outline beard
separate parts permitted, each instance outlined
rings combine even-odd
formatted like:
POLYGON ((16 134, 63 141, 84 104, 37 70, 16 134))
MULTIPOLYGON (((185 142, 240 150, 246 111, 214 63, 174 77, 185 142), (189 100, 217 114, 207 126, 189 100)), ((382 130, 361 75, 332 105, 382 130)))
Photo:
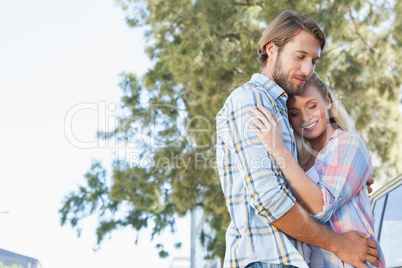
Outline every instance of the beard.
POLYGON ((274 64, 273 73, 273 78, 276 83, 277 84, 289 95, 301 95, 303 92, 306 83, 298 85, 294 85, 292 82, 292 78, 297 77, 297 78, 301 78, 307 80, 308 77, 303 75, 292 75, 292 77, 287 78, 287 73, 283 70, 282 65, 282 59, 280 55, 280 50, 274 64))

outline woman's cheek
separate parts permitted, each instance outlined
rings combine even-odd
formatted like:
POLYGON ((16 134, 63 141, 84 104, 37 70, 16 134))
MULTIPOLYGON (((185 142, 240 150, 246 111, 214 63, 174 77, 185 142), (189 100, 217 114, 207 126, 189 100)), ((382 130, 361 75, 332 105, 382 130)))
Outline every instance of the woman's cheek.
POLYGON ((317 117, 321 117, 324 113, 325 112, 320 109, 316 109, 318 110, 314 111, 313 116, 317 117))
POLYGON ((295 131, 300 135, 301 135, 301 131, 302 127, 301 124, 301 120, 294 119, 290 118, 290 123, 292 126, 294 130, 295 131))

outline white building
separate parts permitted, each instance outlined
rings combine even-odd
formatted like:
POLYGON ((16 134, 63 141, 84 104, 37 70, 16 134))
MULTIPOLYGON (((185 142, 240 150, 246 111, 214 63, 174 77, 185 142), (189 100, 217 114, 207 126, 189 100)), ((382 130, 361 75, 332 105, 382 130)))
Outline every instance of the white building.
POLYGON ((221 268, 221 263, 219 258, 212 259, 208 258, 208 254, 206 249, 204 245, 202 245, 200 237, 202 232, 212 236, 214 235, 214 232, 205 220, 204 214, 202 208, 198 207, 191 212, 191 252, 190 257, 174 257, 171 264, 169 268, 221 268))
POLYGON ((19 254, 9 251, 1 249, 0 250, 0 263, 1 263, 6 266, 15 266, 23 268, 42 268, 41 264, 40 264, 39 260, 23 255, 19 254))
POLYGON ((208 255, 207 251, 204 245, 202 245, 200 238, 202 232, 203 232, 209 235, 213 235, 215 230, 212 230, 208 223, 206 223, 203 211, 203 208, 198 207, 193 210, 191 217, 191 254, 190 261, 191 259, 191 264, 190 268, 220 268, 221 266, 219 258, 209 259, 206 258, 208 255))
POLYGON ((190 268, 191 265, 190 261, 190 257, 174 257, 171 264, 170 264, 169 268, 190 268))

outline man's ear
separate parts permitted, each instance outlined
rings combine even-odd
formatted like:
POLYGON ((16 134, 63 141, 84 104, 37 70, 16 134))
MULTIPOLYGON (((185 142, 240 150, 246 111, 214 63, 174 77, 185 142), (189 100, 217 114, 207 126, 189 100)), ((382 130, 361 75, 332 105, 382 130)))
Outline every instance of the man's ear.
POLYGON ((265 49, 268 56, 268 57, 272 57, 277 51, 277 47, 273 42, 269 42, 271 43, 266 44, 265 49))

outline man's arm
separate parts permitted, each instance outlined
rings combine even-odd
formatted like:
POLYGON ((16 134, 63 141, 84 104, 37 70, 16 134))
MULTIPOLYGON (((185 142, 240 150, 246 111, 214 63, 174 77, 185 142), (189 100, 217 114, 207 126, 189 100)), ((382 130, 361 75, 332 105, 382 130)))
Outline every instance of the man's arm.
MULTIPOLYGON (((248 189, 251 199, 249 203, 259 215, 266 218, 268 222, 283 232, 299 240, 331 251, 344 261, 359 267, 364 267, 358 260, 367 258, 376 264, 375 256, 380 256, 375 249, 369 250, 367 238, 362 234, 363 238, 356 232, 351 232, 341 235, 327 229, 314 220, 296 203, 295 199, 287 187, 285 182, 273 157, 267 153, 258 139, 246 125, 247 119, 246 115, 249 111, 249 107, 254 107, 261 104, 271 112, 274 108, 270 106, 271 102, 263 91, 255 91, 249 90, 238 94, 227 101, 225 111, 222 115, 222 126, 219 131, 224 143, 231 147, 236 156, 238 167, 245 174, 244 186, 248 189), (366 252, 365 256, 361 258, 354 256, 355 247, 362 251, 361 255, 366 252), (253 160, 261 160, 256 162, 253 160)), ((284 136, 284 141, 289 142, 284 136)))
MULTIPOLYGON (((233 152, 233 156, 231 160, 235 163, 239 170, 244 176, 242 183, 247 190, 250 198, 249 205, 256 210, 258 214, 266 219, 269 224, 283 216, 288 210, 292 208, 296 200, 286 185, 286 183, 273 157, 267 153, 258 139, 251 130, 247 128, 246 123, 248 119, 246 115, 249 111, 249 107, 254 107, 258 104, 264 105, 271 113, 274 109, 271 104, 275 101, 271 100, 266 92, 262 90, 248 90, 240 92, 229 98, 225 104, 225 110, 219 118, 218 129, 219 135, 227 146, 233 152)), ((238 194, 244 194, 239 192, 238 194)))
POLYGON ((350 231, 346 233, 339 234, 325 227, 310 217, 306 211, 297 203, 287 213, 277 220, 271 223, 276 227, 283 232, 292 237, 305 243, 325 249, 333 253, 343 261, 357 267, 367 267, 364 263, 365 260, 376 266, 380 265, 379 261, 380 259, 379 253, 377 249, 377 244, 369 239, 369 235, 364 234, 354 231, 350 231))

